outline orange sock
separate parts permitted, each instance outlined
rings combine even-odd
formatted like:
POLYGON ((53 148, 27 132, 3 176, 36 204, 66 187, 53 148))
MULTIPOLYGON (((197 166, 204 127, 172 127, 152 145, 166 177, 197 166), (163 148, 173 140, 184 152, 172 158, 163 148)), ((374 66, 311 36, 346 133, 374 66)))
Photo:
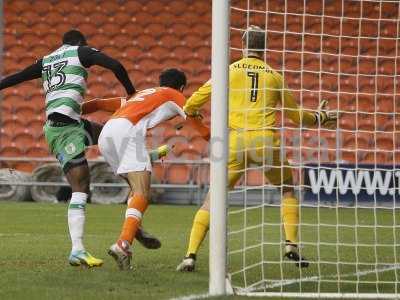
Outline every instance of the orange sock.
POLYGON ((125 219, 119 239, 121 240, 125 240, 132 244, 137 231, 141 223, 142 217, 148 205, 148 201, 144 197, 143 195, 135 193, 128 201, 128 207, 126 211, 126 215, 125 219))

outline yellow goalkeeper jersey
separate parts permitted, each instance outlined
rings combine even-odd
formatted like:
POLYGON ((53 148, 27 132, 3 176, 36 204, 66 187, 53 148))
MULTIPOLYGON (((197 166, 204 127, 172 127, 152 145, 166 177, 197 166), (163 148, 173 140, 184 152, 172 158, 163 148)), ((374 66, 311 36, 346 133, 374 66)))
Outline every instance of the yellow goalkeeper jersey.
MULTIPOLYGON (((291 92, 285 87, 282 76, 262 60, 255 57, 246 57, 235 62, 230 65, 229 108, 229 128, 234 129, 256 130, 263 129, 273 129, 276 125, 276 112, 280 113, 279 104, 283 109, 284 117, 288 117, 297 124, 305 126, 313 126, 316 122, 316 118, 314 114, 306 112, 299 108, 291 92)), ((184 107, 185 112, 191 114, 199 110, 201 106, 209 100, 211 95, 211 81, 208 81, 195 92, 187 101, 184 107)))

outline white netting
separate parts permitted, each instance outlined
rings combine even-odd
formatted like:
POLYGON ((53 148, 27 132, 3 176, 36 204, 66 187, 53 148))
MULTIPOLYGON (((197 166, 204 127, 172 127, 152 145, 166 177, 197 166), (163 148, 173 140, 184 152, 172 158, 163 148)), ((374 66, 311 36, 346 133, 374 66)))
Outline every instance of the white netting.
POLYGON ((272 186, 263 180, 262 173, 268 166, 248 166, 240 186, 230 193, 230 201, 239 205, 230 207, 228 219, 228 270, 232 285, 238 293, 253 293, 260 292, 272 295, 289 293, 293 296, 338 297, 343 295, 376 298, 381 297, 400 297, 400 213, 398 204, 400 192, 400 158, 398 134, 400 130, 400 100, 397 85, 400 71, 399 50, 399 32, 400 7, 398 1, 260 0, 237 0, 231 2, 231 61, 240 59, 242 52, 242 34, 249 25, 259 25, 266 33, 265 62, 283 74, 285 82, 294 95, 299 105, 314 111, 322 99, 329 100, 329 107, 341 113, 337 130, 317 128, 298 128, 287 119, 282 119, 282 110, 277 109, 278 121, 277 130, 280 134, 283 154, 289 158, 293 171, 296 189, 301 203, 299 233, 300 249, 310 262, 309 268, 299 269, 283 258, 285 238, 281 220, 281 186, 273 193, 272 186))

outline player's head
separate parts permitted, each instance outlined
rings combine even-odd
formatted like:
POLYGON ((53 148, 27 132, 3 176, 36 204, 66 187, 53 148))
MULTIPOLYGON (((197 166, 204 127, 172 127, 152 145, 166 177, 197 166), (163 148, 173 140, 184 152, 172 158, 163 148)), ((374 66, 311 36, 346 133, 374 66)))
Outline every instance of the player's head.
POLYGON ((87 42, 85 37, 80 31, 76 30, 70 30, 63 35, 62 43, 65 44, 76 46, 82 46, 87 45, 87 42))
POLYGON ((185 73, 177 69, 173 68, 169 69, 167 69, 161 72, 160 76, 159 77, 159 82, 160 86, 169 87, 178 90, 182 92, 187 82, 185 73))
POLYGON ((245 56, 252 55, 257 55, 259 56, 263 54, 265 50, 266 46, 266 36, 265 31, 260 28, 259 26, 251 25, 244 31, 242 38, 243 52, 245 56))

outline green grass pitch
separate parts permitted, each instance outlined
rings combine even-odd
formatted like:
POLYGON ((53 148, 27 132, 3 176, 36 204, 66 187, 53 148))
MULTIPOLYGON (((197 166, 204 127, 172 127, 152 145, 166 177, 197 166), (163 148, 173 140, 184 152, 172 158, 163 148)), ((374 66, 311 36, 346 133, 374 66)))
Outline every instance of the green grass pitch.
POLYGON ((386 209, 357 208, 353 207, 345 208, 318 208, 302 207, 301 214, 300 239, 304 245, 302 252, 311 262, 309 268, 298 270, 289 261, 280 261, 283 256, 279 208, 264 207, 264 209, 256 207, 230 214, 229 222, 232 233, 229 239, 229 248, 231 252, 229 265, 232 272, 237 272, 232 278, 233 283, 239 286, 248 285, 265 280, 267 287, 266 291, 279 292, 313 292, 368 293, 395 293, 400 291, 400 283, 395 284, 400 275, 400 210, 386 209), (246 271, 239 272, 246 265, 246 271), (259 224, 265 224, 261 229, 259 224))
MULTIPOLYGON (((160 250, 147 250, 139 245, 134 246, 134 270, 130 272, 120 272, 105 252, 118 235, 125 209, 124 205, 89 205, 87 209, 86 247, 94 255, 105 259, 104 267, 93 269, 72 268, 67 264, 67 257, 71 248, 67 230, 66 205, 60 204, 14 203, 0 203, 0 299, 168 299, 189 295, 206 293, 208 288, 208 243, 204 244, 199 256, 196 273, 190 274, 177 273, 175 269, 185 252, 189 232, 196 207, 155 205, 151 206, 146 213, 144 224, 145 228, 159 237, 164 244, 160 250)), ((229 243, 232 250, 241 248, 245 239, 247 248, 246 252, 230 256, 230 269, 236 271, 242 268, 244 256, 247 266, 261 262, 261 258, 268 262, 247 270, 245 279, 250 283, 259 280, 263 272, 265 278, 275 280, 300 278, 300 272, 292 265, 275 263, 280 260, 280 232, 278 226, 265 224, 263 233, 257 226, 263 218, 270 223, 279 222, 279 208, 265 208, 263 212, 260 208, 247 211, 245 219, 243 212, 230 216, 231 230, 239 230, 246 220, 247 231, 230 236, 229 243), (271 245, 258 246, 261 239, 271 245)), ((348 225, 354 224, 354 209, 339 210, 331 209, 302 209, 302 221, 311 225, 303 225, 301 231, 303 241, 311 243, 319 240, 328 243, 338 240, 344 243, 354 243, 356 238, 363 244, 373 243, 376 237, 378 242, 388 244, 400 241, 400 234, 398 228, 394 232, 384 227, 380 228, 371 237, 371 228, 360 229, 356 232, 350 226, 339 228, 329 226, 338 222, 348 225), (318 220, 322 224, 319 228, 315 225, 318 220)), ((334 276, 338 271, 342 274, 350 274, 357 271, 350 263, 356 259, 355 248, 349 246, 321 247, 319 252, 316 247, 310 245, 305 247, 304 252, 311 260, 334 261, 338 258, 345 263, 338 266, 326 264, 314 265, 302 272, 301 277, 319 276, 319 272, 324 276, 334 276)), ((360 263, 375 261, 372 251, 377 251, 379 260, 382 264, 394 261, 395 251, 400 254, 400 247, 373 247, 363 246, 357 250, 360 263)), ((358 210, 359 224, 367 225, 376 222, 383 226, 393 223, 394 218, 400 226, 400 212, 377 211, 376 217, 366 210, 358 210)), ((342 283, 321 283, 319 287, 321 291, 336 291, 338 287, 344 292, 354 292, 355 285, 351 282, 355 277, 345 277, 342 283)), ((283 286, 283 291, 317 291, 318 282, 300 282, 283 286)), ((380 281, 394 280, 395 276, 400 277, 398 269, 376 274, 369 274, 359 279, 376 281, 377 276, 380 281)), ((359 287, 360 291, 373 292, 377 290, 377 284, 370 283, 359 287)), ((233 279, 235 284, 243 284, 244 273, 238 273, 233 279)), ((382 291, 393 292, 393 287, 382 283, 378 287, 382 291)), ((371 266, 360 264, 358 271, 368 270, 371 266)), ((241 299, 245 297, 222 297, 221 299, 241 299)), ((282 288, 274 287, 271 291, 278 291, 282 288)), ((328 277, 334 281, 338 278, 328 277)))

